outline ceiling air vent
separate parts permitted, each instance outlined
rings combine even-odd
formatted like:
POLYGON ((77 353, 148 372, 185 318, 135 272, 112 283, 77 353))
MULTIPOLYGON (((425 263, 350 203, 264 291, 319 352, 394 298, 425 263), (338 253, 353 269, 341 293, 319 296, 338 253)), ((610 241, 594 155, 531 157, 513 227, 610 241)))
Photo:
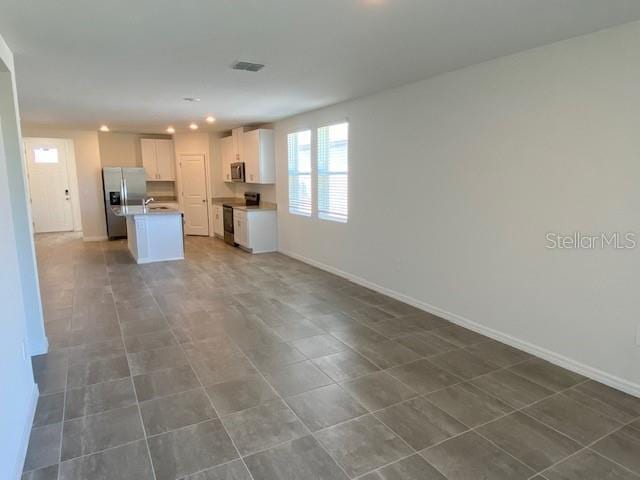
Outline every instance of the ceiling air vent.
POLYGON ((238 61, 233 64, 232 63, 232 68, 236 70, 240 70, 252 72, 257 72, 262 69, 265 65, 261 64, 243 61, 238 61))

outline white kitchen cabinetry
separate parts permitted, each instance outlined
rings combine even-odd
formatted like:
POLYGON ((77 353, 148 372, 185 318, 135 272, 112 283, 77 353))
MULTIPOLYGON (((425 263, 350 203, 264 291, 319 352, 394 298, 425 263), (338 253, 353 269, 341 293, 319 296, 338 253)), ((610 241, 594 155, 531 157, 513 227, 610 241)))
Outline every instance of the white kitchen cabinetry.
POLYGON ((167 139, 141 139, 142 160, 145 171, 147 181, 176 181, 174 149, 173 140, 167 139))
POLYGON ((223 137, 221 140, 221 150, 222 166, 223 182, 231 182, 231 165, 235 160, 234 147, 233 136, 223 137))
POLYGON ((264 253, 277 251, 277 218, 275 210, 244 210, 234 209, 234 241, 246 249, 254 253, 264 253))
POLYGON ((243 150, 244 142, 243 144, 244 127, 239 127, 232 130, 232 135, 234 150, 234 158, 233 162, 244 162, 244 154, 243 150))
POLYGON ((155 140, 149 139, 141 139, 141 143, 142 161, 145 171, 146 181, 152 181, 157 180, 157 164, 156 157, 155 140))
POLYGON ((238 209, 234 209, 234 241, 240 245, 248 249, 250 248, 248 240, 248 216, 246 212, 238 209))
POLYGON ((244 147, 244 141, 243 137, 244 133, 244 127, 239 127, 232 130, 232 135, 230 136, 221 138, 222 173, 224 182, 232 182, 231 173, 231 163, 244 162, 244 155, 243 151, 244 147))
POLYGON ((224 236, 224 213, 223 206, 216 204, 214 207, 214 234, 222 239, 224 236))
POLYGON ((243 151, 245 166, 245 178, 246 183, 261 184, 271 184, 275 183, 274 139, 273 130, 265 129, 257 129, 243 133, 243 151))

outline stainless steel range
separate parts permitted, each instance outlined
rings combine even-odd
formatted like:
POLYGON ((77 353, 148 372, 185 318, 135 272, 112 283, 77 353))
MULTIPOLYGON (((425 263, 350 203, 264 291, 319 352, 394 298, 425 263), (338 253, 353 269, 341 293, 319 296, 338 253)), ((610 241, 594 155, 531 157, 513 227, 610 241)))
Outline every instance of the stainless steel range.
POLYGON ((244 201, 239 200, 238 202, 228 203, 223 203, 224 241, 231 245, 237 246, 237 244, 234 240, 234 224, 233 211, 234 207, 243 206, 258 206, 260 203, 260 193, 256 192, 246 192, 244 195, 244 201))

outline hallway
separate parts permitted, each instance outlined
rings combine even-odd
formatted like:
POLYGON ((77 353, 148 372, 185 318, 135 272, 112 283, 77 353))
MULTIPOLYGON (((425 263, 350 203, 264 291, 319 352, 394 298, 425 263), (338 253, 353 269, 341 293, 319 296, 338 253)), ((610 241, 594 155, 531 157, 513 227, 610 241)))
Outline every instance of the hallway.
POLYGON ((50 353, 32 360, 40 394, 23 479, 54 480, 187 479, 193 480, 384 479, 455 479, 640 480, 640 399, 634 398, 421 311, 280 254, 248 255, 215 239, 186 237, 186 261, 138 266, 132 262, 123 241, 87 243, 75 234, 37 236, 36 247, 50 353))

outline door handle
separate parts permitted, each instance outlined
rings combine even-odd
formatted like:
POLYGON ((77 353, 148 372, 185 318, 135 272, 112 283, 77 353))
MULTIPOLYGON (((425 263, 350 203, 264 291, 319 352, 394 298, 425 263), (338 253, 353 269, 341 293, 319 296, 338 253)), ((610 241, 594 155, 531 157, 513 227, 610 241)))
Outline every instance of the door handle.
POLYGON ((69 191, 68 189, 65 189, 65 198, 66 200, 70 200, 69 191))
POLYGON ((127 183, 126 179, 123 179, 123 185, 124 201, 123 205, 128 206, 128 194, 127 183))

